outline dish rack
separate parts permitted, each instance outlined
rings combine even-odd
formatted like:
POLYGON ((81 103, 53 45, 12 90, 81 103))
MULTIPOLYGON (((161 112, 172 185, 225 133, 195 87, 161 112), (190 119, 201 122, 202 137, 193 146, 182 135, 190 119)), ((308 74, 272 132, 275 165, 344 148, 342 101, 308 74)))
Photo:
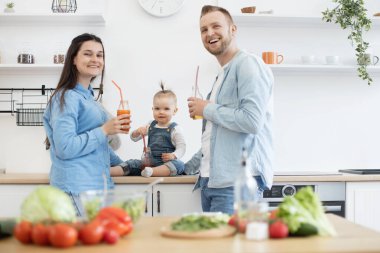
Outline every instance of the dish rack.
POLYGON ((49 94, 54 89, 46 89, 44 84, 40 89, 0 89, 0 93, 5 99, 0 98, 0 102, 8 104, 8 110, 1 110, 0 113, 9 113, 16 116, 16 126, 43 126, 43 115, 46 108, 48 102, 49 94), (16 104, 16 101, 20 101, 21 97, 21 102, 16 104))
MULTIPOLYGON (((13 117, 16 113, 16 122, 17 126, 43 126, 43 115, 45 110, 48 103, 49 98, 52 94, 55 89, 53 88, 45 88, 45 85, 42 85, 41 88, 0 88, 0 113, 10 113, 13 117), (21 103, 16 103, 16 101, 20 101, 21 99, 21 103)), ((99 91, 99 88, 92 88, 95 90, 99 91)))

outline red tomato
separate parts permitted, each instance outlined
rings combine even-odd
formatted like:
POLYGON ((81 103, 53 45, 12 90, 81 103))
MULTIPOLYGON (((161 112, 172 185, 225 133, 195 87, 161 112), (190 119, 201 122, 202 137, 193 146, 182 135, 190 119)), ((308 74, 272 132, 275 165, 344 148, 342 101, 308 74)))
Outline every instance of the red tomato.
POLYGON ((234 226, 235 227, 237 223, 237 219, 235 214, 231 216, 228 222, 228 223, 230 226, 234 226))
POLYGON ((48 245, 49 243, 48 232, 49 234, 49 228, 46 226, 42 224, 37 224, 33 226, 31 234, 32 240, 35 244, 40 245, 48 245))
POLYGON ((79 231, 79 238, 83 244, 90 245, 99 243, 102 239, 104 234, 104 228, 100 222, 99 220, 95 220, 91 222, 82 226, 79 231))
POLYGON ((269 228, 269 232, 270 238, 284 238, 288 236, 289 232, 287 225, 282 222, 283 221, 278 220, 271 224, 270 224, 269 228))
POLYGON ((246 227, 248 222, 246 221, 248 220, 244 220, 242 219, 238 221, 238 232, 241 233, 245 233, 246 231, 246 227))
POLYGON ((32 242, 32 235, 31 237, 32 229, 32 224, 28 221, 20 221, 15 227, 13 232, 15 237, 16 237, 21 243, 28 244, 32 242))
POLYGON ((104 236, 103 240, 108 244, 115 244, 119 239, 119 235, 117 231, 113 230, 106 230, 104 234, 104 236))
POLYGON ((269 220, 274 220, 278 218, 277 215, 279 211, 278 209, 273 209, 275 210, 270 211, 269 216, 269 220))
POLYGON ((106 230, 116 230, 114 231, 118 232, 119 236, 123 236, 126 235, 132 231, 132 223, 125 223, 121 222, 116 219, 112 217, 109 218, 102 221, 102 222, 106 230))
POLYGON ((100 210, 96 217, 101 219, 106 219, 111 217, 115 218, 119 221, 124 223, 128 223, 132 222, 131 218, 125 210, 121 208, 117 207, 105 207, 100 210))
POLYGON ((77 230, 73 227, 67 224, 62 223, 58 223, 54 225, 49 230, 49 242, 55 247, 65 248, 70 247, 76 244, 78 238, 78 234, 77 230))

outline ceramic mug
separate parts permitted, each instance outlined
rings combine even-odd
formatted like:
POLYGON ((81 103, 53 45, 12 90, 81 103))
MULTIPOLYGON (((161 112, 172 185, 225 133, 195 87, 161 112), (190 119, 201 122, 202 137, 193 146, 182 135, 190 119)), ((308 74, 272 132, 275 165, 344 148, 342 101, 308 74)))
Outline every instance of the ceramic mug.
POLYGON ((331 65, 335 65, 339 64, 339 56, 331 55, 333 56, 327 56, 325 57, 326 63, 326 64, 331 65))
POLYGON ((267 64, 278 64, 282 63, 283 59, 284 59, 283 55, 278 54, 277 52, 269 51, 268 52, 264 52, 262 53, 262 57, 263 61, 267 64))
POLYGON ((379 62, 379 58, 378 56, 374 56, 368 53, 364 54, 364 56, 358 59, 358 63, 361 65, 375 65, 379 62))
POLYGON ((304 55, 306 56, 301 56, 301 60, 303 64, 315 64, 316 62, 316 57, 313 55, 304 55))

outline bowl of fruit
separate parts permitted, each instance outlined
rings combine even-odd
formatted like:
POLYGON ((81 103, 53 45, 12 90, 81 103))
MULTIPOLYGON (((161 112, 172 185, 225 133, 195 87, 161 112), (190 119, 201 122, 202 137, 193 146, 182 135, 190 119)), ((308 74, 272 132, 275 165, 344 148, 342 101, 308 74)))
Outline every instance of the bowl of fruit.
POLYGON ((133 223, 137 222, 140 217, 145 213, 146 207, 147 192, 128 191, 124 190, 118 190, 114 189, 105 191, 101 190, 93 190, 84 192, 80 194, 80 198, 84 209, 87 220, 92 220, 98 213, 101 209, 108 206, 112 206, 119 207, 125 210, 132 219, 133 223))

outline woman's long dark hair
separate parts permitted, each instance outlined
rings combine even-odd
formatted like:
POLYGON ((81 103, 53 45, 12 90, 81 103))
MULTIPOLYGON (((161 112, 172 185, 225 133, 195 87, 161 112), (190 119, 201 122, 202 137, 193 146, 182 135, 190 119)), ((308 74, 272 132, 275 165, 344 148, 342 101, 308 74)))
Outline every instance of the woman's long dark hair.
MULTIPOLYGON (((84 42, 91 41, 99 42, 102 46, 103 52, 103 60, 105 63, 105 58, 104 47, 102 42, 100 38, 95 35, 87 33, 85 33, 78 36, 73 39, 70 46, 67 51, 65 60, 62 72, 57 86, 55 90, 49 100, 48 106, 51 106, 51 102, 54 96, 60 92, 61 92, 60 99, 60 109, 62 110, 64 106, 65 102, 65 94, 68 90, 73 89, 76 87, 78 76, 78 72, 77 68, 74 64, 74 60, 77 55, 79 50, 84 42)), ((104 66, 102 70, 98 96, 96 100, 102 99, 103 90, 104 66)), ((45 141, 46 149, 50 149, 50 143, 47 137, 45 141)), ((97 77, 92 77, 91 82, 96 78, 97 77)))

